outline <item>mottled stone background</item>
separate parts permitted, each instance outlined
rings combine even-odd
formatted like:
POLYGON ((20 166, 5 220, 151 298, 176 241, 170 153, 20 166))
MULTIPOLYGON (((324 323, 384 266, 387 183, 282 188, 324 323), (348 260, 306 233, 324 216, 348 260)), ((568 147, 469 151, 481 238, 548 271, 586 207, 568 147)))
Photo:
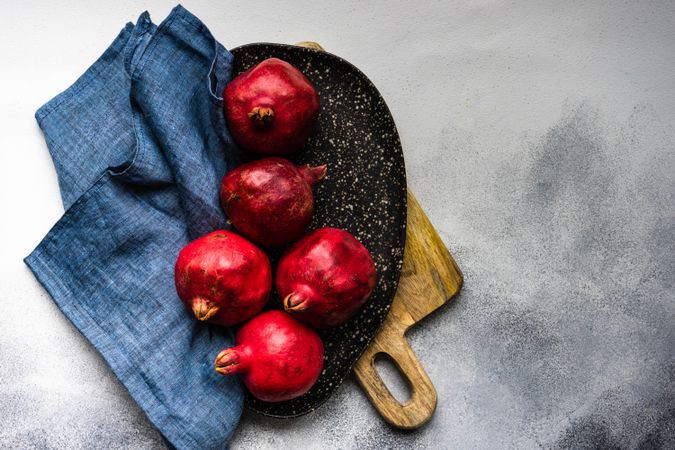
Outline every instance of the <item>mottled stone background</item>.
MULTIPOLYGON (((230 47, 253 41, 294 42, 311 38, 360 67, 381 90, 397 122, 405 153, 410 185, 465 273, 465 286, 458 298, 410 332, 409 339, 438 389, 438 409, 430 425, 416 432, 393 431, 379 417, 351 378, 323 408, 303 418, 281 421, 245 413, 232 448, 618 448, 675 449, 675 5, 671 2, 509 2, 500 0, 469 2, 248 2, 186 2, 185 6, 203 19, 221 42, 230 47)), ((159 23, 173 3, 121 1, 94 7, 90 2, 71 0, 52 4, 0 1, 5 17, 0 33, 0 124, 0 200, 3 212, 0 224, 0 448, 164 448, 163 441, 93 349, 65 319, 21 262, 62 213, 54 171, 32 115, 39 105, 70 84, 99 55, 123 25, 147 7, 159 23)), ((405 396, 405 386, 383 367, 396 394, 405 396)))

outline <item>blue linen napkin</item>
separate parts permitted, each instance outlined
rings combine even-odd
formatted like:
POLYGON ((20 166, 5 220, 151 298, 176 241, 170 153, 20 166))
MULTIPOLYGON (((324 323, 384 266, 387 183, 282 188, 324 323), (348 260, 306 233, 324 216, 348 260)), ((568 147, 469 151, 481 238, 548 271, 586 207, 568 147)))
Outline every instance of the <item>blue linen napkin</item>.
POLYGON ((230 331, 198 323, 182 306, 174 289, 173 270, 178 251, 190 240, 227 225, 218 202, 218 187, 223 174, 243 158, 226 131, 220 95, 231 76, 232 55, 215 40, 204 24, 180 5, 157 27, 145 12, 135 25, 129 23, 100 58, 72 86, 39 109, 36 115, 55 165, 66 213, 25 261, 65 315, 97 349, 148 417, 170 443, 180 449, 225 448, 239 420, 243 402, 241 386, 235 378, 219 376, 211 362, 222 347, 233 345, 230 331))

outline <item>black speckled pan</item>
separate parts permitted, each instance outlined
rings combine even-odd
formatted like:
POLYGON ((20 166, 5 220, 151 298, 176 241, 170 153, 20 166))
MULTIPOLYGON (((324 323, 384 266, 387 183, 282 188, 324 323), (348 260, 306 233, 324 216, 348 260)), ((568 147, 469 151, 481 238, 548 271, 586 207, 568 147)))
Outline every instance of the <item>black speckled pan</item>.
MULTIPOLYGON (((247 395, 247 407, 268 416, 291 417, 309 413, 327 400, 343 381, 380 327, 389 309, 396 291, 402 265, 406 222, 406 180, 403 154, 395 124, 383 99, 375 87, 365 75, 347 61, 328 53, 301 47, 277 44, 260 43, 247 45, 231 50, 235 57, 234 72, 235 76, 265 59, 275 57, 285 60, 302 71, 319 91, 321 106, 318 124, 305 149, 292 159, 297 163, 328 164, 328 178, 315 189, 316 210, 311 229, 326 226, 343 228, 355 235, 371 252, 378 271, 377 285, 369 300, 354 318, 340 327, 320 332, 325 344, 325 366, 319 380, 307 394, 293 400, 276 403, 263 402, 247 395)), ((280 307, 280 301, 275 297, 271 307, 280 307)), ((271 255, 274 264, 278 255, 271 255)))

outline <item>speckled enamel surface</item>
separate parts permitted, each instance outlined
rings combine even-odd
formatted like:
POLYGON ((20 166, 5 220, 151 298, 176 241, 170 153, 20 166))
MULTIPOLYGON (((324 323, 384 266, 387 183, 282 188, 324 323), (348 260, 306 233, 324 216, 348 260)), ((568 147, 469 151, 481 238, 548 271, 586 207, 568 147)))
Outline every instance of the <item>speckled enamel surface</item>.
MULTIPOLYGON (((406 180, 403 154, 395 124, 382 97, 366 76, 348 62, 331 54, 300 47, 267 43, 246 45, 232 50, 235 57, 235 75, 269 57, 276 57, 287 61, 303 72, 319 91, 321 106, 318 122, 305 148, 291 158, 295 163, 328 164, 328 177, 314 188, 316 212, 309 230, 324 226, 343 228, 356 236, 372 254, 378 273, 376 287, 371 297, 356 316, 340 327, 321 332, 325 347, 325 367, 315 386, 306 394, 294 400, 267 404, 248 395, 246 406, 263 414, 284 417, 291 417, 308 413, 323 403, 342 382, 379 328, 387 313, 396 290, 402 264, 406 218, 406 180)), ((271 307, 280 307, 279 298, 274 294, 271 307)), ((271 255, 274 264, 279 255, 271 255)))

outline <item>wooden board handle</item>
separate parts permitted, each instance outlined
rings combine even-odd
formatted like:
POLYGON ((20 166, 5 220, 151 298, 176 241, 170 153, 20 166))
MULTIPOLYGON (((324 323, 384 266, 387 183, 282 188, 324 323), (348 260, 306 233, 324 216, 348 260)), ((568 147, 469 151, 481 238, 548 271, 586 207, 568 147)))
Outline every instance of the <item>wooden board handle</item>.
POLYGON ((434 386, 402 332, 401 334, 390 334, 374 341, 361 358, 355 368, 358 380, 367 395, 387 422, 397 427, 405 429, 415 429, 427 423, 433 415, 437 404, 437 396, 434 386), (400 403, 390 392, 375 367, 375 359, 382 354, 387 355, 392 361, 406 380, 410 391, 410 397, 405 403, 400 403))
POLYGON ((388 423, 399 428, 410 429, 420 427, 431 419, 437 403, 437 395, 433 385, 405 338, 405 331, 445 303, 458 292, 462 284, 462 274, 413 195, 409 191, 405 250, 401 278, 390 310, 380 330, 354 368, 355 375, 373 405, 388 423), (412 396, 408 402, 401 404, 394 399, 374 367, 374 360, 380 352, 389 355, 408 381, 412 396))

